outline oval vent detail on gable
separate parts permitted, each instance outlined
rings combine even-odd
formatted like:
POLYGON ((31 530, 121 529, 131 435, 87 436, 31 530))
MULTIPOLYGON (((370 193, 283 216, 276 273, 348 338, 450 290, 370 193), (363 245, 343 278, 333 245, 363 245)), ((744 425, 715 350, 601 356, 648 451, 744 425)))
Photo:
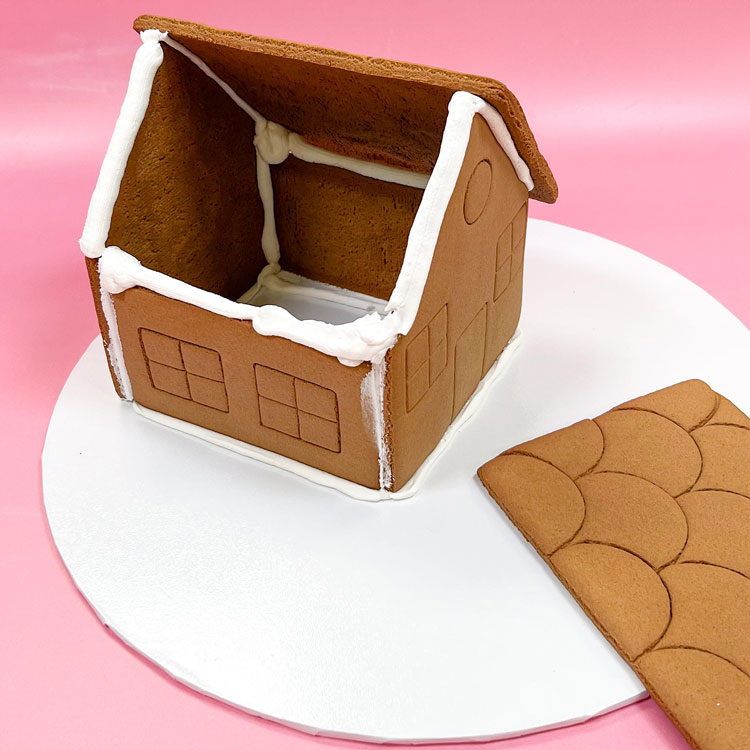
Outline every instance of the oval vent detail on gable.
POLYGON ((465 194, 463 209, 465 221, 470 225, 476 222, 485 210, 491 190, 492 178, 492 167, 489 161, 485 159, 479 162, 475 167, 468 181, 465 194))

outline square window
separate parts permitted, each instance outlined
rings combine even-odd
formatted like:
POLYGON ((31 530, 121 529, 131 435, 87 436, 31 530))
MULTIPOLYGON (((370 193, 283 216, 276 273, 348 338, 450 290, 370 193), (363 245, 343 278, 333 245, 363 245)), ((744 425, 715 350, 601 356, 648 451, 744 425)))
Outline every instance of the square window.
POLYGON ((222 411, 228 411, 228 407, 226 391, 224 383, 188 373, 188 380, 190 392, 192 400, 200 404, 222 411))
POLYGON ((262 425, 296 438, 300 436, 299 432, 298 413, 296 409, 266 397, 259 397, 260 419, 262 425))
POLYGON ((280 371, 261 365, 255 365, 259 404, 260 420, 262 425, 321 448, 340 453, 340 439, 337 396, 333 390, 280 371))
POLYGON ((447 341, 443 338, 437 348, 430 354, 429 367, 430 385, 432 385, 445 368, 447 363, 447 341))
POLYGON ((519 210, 512 221, 513 231, 513 237, 512 244, 515 249, 519 244, 523 245, 525 242, 528 208, 528 204, 526 201, 519 210))
POLYGON ((412 377, 426 361, 428 357, 429 346, 428 341, 428 332, 426 327, 408 344, 406 351, 406 374, 407 378, 412 377))
POLYGON ((337 422, 338 418, 337 411, 337 401, 335 393, 331 390, 298 378, 294 378, 297 408, 301 411, 318 416, 330 421, 337 422))
POLYGON ((196 375, 216 381, 224 381, 220 357, 217 351, 204 347, 185 342, 181 342, 182 361, 187 372, 196 375))
POLYGON ((501 234, 497 241, 496 250, 496 269, 500 269, 511 256, 513 233, 513 225, 509 224, 501 234))
POLYGON ((426 361, 419 370, 408 380, 406 385, 407 405, 407 411, 411 411, 421 400, 426 393, 429 387, 429 365, 426 361))
POLYGON ((180 342, 176 339, 148 329, 141 329, 140 334, 141 340, 145 354, 148 360, 172 367, 176 369, 184 369, 180 349, 180 342))
POLYGON ((339 428, 338 423, 310 414, 300 411, 299 414, 299 426, 301 439, 307 442, 334 452, 340 452, 340 447, 339 428))
POLYGON ((444 305, 429 324, 429 334, 430 352, 434 351, 440 346, 440 342, 447 339, 447 305, 444 305))
POLYGON ((430 321, 408 345, 406 349, 406 375, 407 379, 406 390, 407 411, 411 411, 424 396, 427 391, 446 367, 447 361, 447 303, 438 310, 430 321))
POLYGON ((261 365, 255 365, 256 384, 259 395, 287 405, 292 407, 296 407, 296 400, 294 382, 294 378, 290 375, 274 369, 261 365))
POLYGON ((154 388, 182 398, 190 399, 190 394, 186 374, 184 370, 174 368, 155 362, 150 362, 149 367, 152 381, 154 388))
POLYGON ((511 272, 512 262, 510 256, 499 269, 495 272, 495 282, 494 299, 497 300, 507 287, 511 278, 511 272))
POLYGON ((140 329, 139 333, 152 386, 156 389, 201 405, 221 411, 228 412, 228 397, 223 375, 223 368, 220 355, 217 351, 185 341, 148 329, 140 329))

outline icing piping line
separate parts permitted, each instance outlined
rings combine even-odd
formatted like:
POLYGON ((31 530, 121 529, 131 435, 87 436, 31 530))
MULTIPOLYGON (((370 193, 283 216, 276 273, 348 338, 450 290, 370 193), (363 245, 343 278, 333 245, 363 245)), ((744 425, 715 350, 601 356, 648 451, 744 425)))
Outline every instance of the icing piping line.
MULTIPOLYGON (((114 306, 111 295, 104 287, 100 281, 100 298, 103 312, 109 331, 109 343, 106 348, 113 372, 118 382, 123 398, 129 401, 133 401, 133 392, 126 366, 114 306)), ((101 269, 99 273, 101 278, 101 269)))
POLYGON ((273 186, 270 165, 283 163, 290 154, 307 162, 329 165, 349 170, 375 179, 423 188, 427 183, 429 176, 336 154, 332 152, 307 144, 299 134, 290 131, 280 124, 268 120, 249 104, 225 81, 217 75, 209 65, 183 45, 165 34, 163 41, 185 56, 213 81, 245 112, 251 117, 255 124, 256 173, 259 192, 264 211, 264 223, 261 240, 261 246, 268 264, 280 271, 280 249, 275 221, 273 186))
POLYGON ((402 311, 402 315, 394 333, 405 335, 410 330, 416 316, 445 214, 462 166, 470 136, 473 117, 477 113, 485 119, 497 141, 513 165, 517 175, 530 192, 534 187, 528 168, 516 150, 507 127, 498 112, 478 96, 459 90, 451 98, 439 154, 410 231, 403 265, 385 312, 402 311))
POLYGON ((252 304, 253 299, 264 289, 291 295, 322 300, 344 305, 365 312, 372 312, 385 308, 386 300, 314 280, 299 275, 289 271, 281 270, 277 272, 270 266, 266 266, 261 271, 255 284, 246 292, 239 297, 237 301, 246 304, 252 304))
MULTIPOLYGON (((533 188, 528 169, 518 154, 501 116, 481 98, 466 92, 456 92, 452 97, 436 165, 428 181, 408 239, 402 268, 383 315, 371 313, 349 323, 333 325, 315 321, 301 321, 282 308, 269 305, 258 307, 231 301, 142 267, 136 259, 116 247, 105 248, 114 204, 130 150, 144 115, 155 73, 163 58, 160 41, 170 41, 164 32, 148 30, 141 33, 142 46, 136 55, 127 95, 93 196, 81 242, 82 249, 90 257, 101 257, 100 269, 103 288, 112 295, 134 286, 141 286, 230 318, 252 320, 256 331, 262 335, 278 335, 336 357, 345 365, 355 366, 365 361, 380 362, 399 336, 409 332, 416 316, 429 272, 442 220, 463 162, 474 114, 482 114, 527 189, 533 188)), ((264 118, 257 121, 263 126, 256 146, 269 160, 283 160, 287 141, 296 142, 283 127, 264 118)), ((268 180, 266 215, 272 214, 272 189, 269 170, 258 179, 268 180)), ((272 272, 279 270, 276 253, 269 240, 267 246, 272 272)), ((253 119, 263 117, 244 102, 243 108, 253 119)), ((372 164, 367 169, 386 170, 391 177, 394 169, 372 164)), ((306 144, 304 148, 307 155, 324 151, 306 144)))
POLYGON ((375 362, 381 360, 399 335, 408 333, 417 314, 446 207, 454 190, 469 138, 473 116, 488 107, 480 98, 465 92, 457 92, 452 98, 440 153, 435 168, 426 188, 409 236, 402 269, 383 316, 371 313, 349 323, 332 325, 316 321, 301 321, 282 308, 270 305, 259 307, 235 302, 143 267, 136 258, 115 247, 109 247, 102 255, 102 283, 109 293, 115 294, 133 286, 142 286, 174 299, 198 306, 223 316, 243 320, 252 320, 255 330, 262 335, 278 335, 336 357, 344 364, 354 366, 366 361, 375 362))
POLYGON ((419 188, 424 188, 428 181, 429 175, 358 159, 338 154, 307 143, 301 135, 289 130, 279 123, 268 120, 237 94, 235 90, 215 73, 209 65, 183 45, 170 37, 165 33, 163 41, 181 53, 197 66, 200 70, 221 87, 234 102, 253 119, 256 125, 255 145, 259 156, 268 164, 278 164, 283 162, 290 154, 306 162, 335 166, 383 181, 391 182, 419 188))
POLYGON ((268 264, 278 270, 280 257, 280 249, 275 224, 272 180, 268 160, 262 157, 258 139, 260 134, 268 130, 270 122, 243 99, 200 58, 179 42, 171 38, 165 33, 163 41, 188 59, 223 90, 238 107, 248 114, 255 124, 256 173, 258 190, 264 211, 264 224, 261 239, 261 246, 268 264))
POLYGON ((261 247, 269 267, 276 273, 280 270, 280 247, 276 228, 272 179, 269 164, 261 158, 256 147, 256 163, 257 185, 261 202, 263 206, 264 220, 261 238, 261 247))
POLYGON ((392 470, 390 449, 386 439, 384 401, 386 366, 386 360, 383 359, 372 364, 371 370, 368 376, 369 382, 369 401, 372 414, 374 438, 378 449, 379 469, 379 481, 381 489, 388 491, 392 486, 392 470))
POLYGON ((264 211, 264 223, 261 240, 261 246, 268 264, 278 272, 280 268, 280 248, 275 220, 273 185, 270 164, 281 164, 291 154, 307 162, 329 165, 349 170, 376 179, 424 188, 428 180, 428 175, 416 174, 404 170, 371 163, 349 157, 339 155, 305 143, 304 139, 278 123, 268 120, 250 105, 227 83, 216 74, 209 65, 183 45, 166 35, 164 41, 191 61, 207 76, 212 80, 244 111, 253 119, 256 127, 254 142, 256 153, 256 169, 258 190, 264 211))
POLYGON ((148 106, 154 77, 163 60, 163 52, 160 43, 167 35, 154 29, 141 32, 142 43, 135 55, 127 90, 92 196, 79 245, 84 254, 91 258, 99 257, 104 248, 109 232, 112 214, 130 152, 148 106))
POLYGON ((156 32, 163 35, 162 40, 185 56, 192 62, 206 75, 212 80, 244 111, 253 119, 255 123, 260 129, 264 128, 267 122, 266 118, 258 112, 237 94, 231 86, 230 86, 218 76, 214 72, 204 61, 179 42, 169 37, 167 32, 156 32))
POLYGON ((109 344, 106 348, 113 372, 125 400, 132 400, 133 393, 125 362, 112 298, 101 277, 102 264, 101 257, 109 233, 113 211, 130 152, 148 106, 154 77, 163 60, 163 52, 160 42, 166 38, 166 34, 152 29, 141 32, 142 44, 136 52, 126 93, 91 199, 81 238, 79 242, 82 251, 88 258, 99 258, 97 269, 100 279, 100 299, 102 310, 108 329, 109 344))
POLYGON ((407 170, 367 161, 329 151, 308 143, 299 134, 289 131, 289 153, 299 159, 310 163, 326 165, 341 168, 373 179, 421 189, 425 188, 429 180, 430 175, 407 170))
POLYGON ((366 314, 351 323, 332 324, 311 320, 300 321, 285 309, 274 305, 255 306, 236 302, 214 293, 203 290, 164 274, 145 267, 133 256, 113 245, 105 249, 100 258, 100 275, 102 287, 111 294, 117 294, 135 286, 141 286, 164 296, 199 307, 224 317, 242 320, 252 320, 254 329, 258 334, 280 336, 338 358, 344 364, 353 366, 382 357, 385 350, 377 336, 373 345, 364 343, 368 329, 377 329, 382 321, 376 312, 366 314))
MULTIPOLYGON (((521 332, 518 328, 499 357, 482 380, 472 396, 448 428, 439 442, 406 485, 394 493, 386 489, 377 490, 363 486, 289 458, 193 424, 149 409, 133 401, 133 407, 137 413, 159 424, 185 433, 189 436, 199 438, 218 446, 269 465, 277 469, 287 471, 306 480, 338 491, 354 499, 367 501, 400 500, 414 496, 422 487, 437 460, 480 408, 491 388, 506 372, 520 343, 521 332)), ((372 393, 370 382, 372 371, 364 378, 362 385, 363 405, 367 392, 372 393)))

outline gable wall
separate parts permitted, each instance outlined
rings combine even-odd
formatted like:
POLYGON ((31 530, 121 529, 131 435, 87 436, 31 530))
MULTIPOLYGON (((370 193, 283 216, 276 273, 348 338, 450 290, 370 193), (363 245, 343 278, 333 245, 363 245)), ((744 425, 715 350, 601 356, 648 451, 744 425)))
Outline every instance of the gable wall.
POLYGON ((516 329, 521 308, 522 266, 528 193, 482 117, 475 115, 463 166, 445 215, 419 311, 412 329, 387 353, 386 420, 391 454, 394 492, 403 486, 433 449, 516 329))

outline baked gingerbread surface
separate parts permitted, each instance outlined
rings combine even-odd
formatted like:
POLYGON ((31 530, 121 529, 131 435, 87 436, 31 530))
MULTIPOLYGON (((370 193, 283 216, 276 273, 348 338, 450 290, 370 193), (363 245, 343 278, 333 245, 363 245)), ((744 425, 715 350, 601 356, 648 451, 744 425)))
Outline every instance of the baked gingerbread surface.
POLYGON ((508 450, 479 469, 479 476, 492 496, 635 672, 693 747, 703 750, 738 750, 750 747, 750 418, 702 382, 694 379, 628 402, 592 420, 586 420, 508 450))
POLYGON ((513 94, 490 79, 221 30, 178 20, 145 16, 134 22, 142 35, 126 99, 128 118, 120 118, 89 213, 82 240, 101 329, 118 395, 152 410, 261 448, 375 491, 402 491, 448 429, 513 336, 520 316, 529 196, 553 202, 558 189, 513 94), (320 284, 336 287, 336 309, 299 310, 288 298, 290 284, 297 284, 298 299, 320 297, 320 284), (320 397, 323 416, 297 395, 297 387, 320 397), (183 359, 186 351, 216 363, 207 370, 183 359), (262 374, 271 370, 282 388, 270 392, 262 374))
POLYGON ((548 164, 540 152, 520 104, 512 92, 502 83, 485 77, 442 70, 427 66, 363 56, 309 45, 254 36, 175 19, 146 15, 135 19, 135 30, 157 29, 165 32, 199 56, 243 97, 268 118, 304 135, 307 142, 342 154, 425 173, 431 172, 439 151, 448 103, 454 91, 464 90, 480 96, 500 112, 512 136, 516 148, 530 169, 535 186, 529 197, 553 204, 559 191, 548 164), (300 106, 300 90, 304 90, 305 106, 300 106))

